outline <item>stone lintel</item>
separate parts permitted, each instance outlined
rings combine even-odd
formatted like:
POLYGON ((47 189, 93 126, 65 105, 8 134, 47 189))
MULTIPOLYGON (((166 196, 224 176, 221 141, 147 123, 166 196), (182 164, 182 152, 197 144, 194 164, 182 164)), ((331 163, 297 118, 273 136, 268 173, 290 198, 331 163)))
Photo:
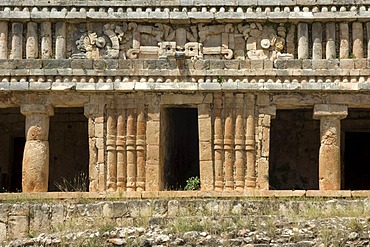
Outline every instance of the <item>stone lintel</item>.
POLYGON ((271 106, 261 107, 259 110, 259 112, 260 114, 264 114, 271 115, 271 116, 273 119, 276 115, 276 105, 269 105, 271 106))
POLYGON ((53 116, 54 115, 54 111, 53 107, 49 104, 22 104, 21 107, 21 113, 26 116, 29 115, 40 114, 44 115, 53 116))
POLYGON ((313 118, 315 119, 319 119, 322 117, 337 117, 338 119, 342 119, 347 117, 348 113, 348 109, 346 105, 326 104, 316 104, 314 107, 313 118))

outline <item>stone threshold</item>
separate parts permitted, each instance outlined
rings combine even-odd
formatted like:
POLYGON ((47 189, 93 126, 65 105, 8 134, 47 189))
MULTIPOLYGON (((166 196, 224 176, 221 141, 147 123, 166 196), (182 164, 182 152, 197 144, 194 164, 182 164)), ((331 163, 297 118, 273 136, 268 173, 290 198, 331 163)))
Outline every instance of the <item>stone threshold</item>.
POLYGON ((50 199, 54 200, 73 199, 97 199, 108 200, 131 199, 152 199, 175 198, 223 198, 227 199, 234 198, 282 198, 286 197, 305 198, 315 198, 319 197, 326 198, 347 198, 370 197, 370 190, 355 190, 357 191, 343 190, 320 191, 316 190, 272 190, 268 191, 163 191, 153 192, 145 191, 141 192, 137 191, 129 192, 46 192, 24 193, 0 193, 0 201, 15 200, 39 200, 50 199))

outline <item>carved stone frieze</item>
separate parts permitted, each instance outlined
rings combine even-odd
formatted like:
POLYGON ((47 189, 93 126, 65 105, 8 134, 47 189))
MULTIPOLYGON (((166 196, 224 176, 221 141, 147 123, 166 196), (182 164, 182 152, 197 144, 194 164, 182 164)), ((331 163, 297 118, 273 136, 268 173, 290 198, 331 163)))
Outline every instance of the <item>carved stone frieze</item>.
POLYGON ((197 59, 242 59, 261 60, 266 59, 275 60, 280 56, 291 57, 283 54, 285 50, 286 38, 289 25, 281 24, 244 23, 220 25, 201 24, 189 26, 173 26, 161 23, 151 24, 141 24, 133 22, 129 23, 119 23, 101 24, 102 28, 101 32, 94 31, 92 25, 86 24, 86 28, 81 27, 77 29, 80 34, 75 42, 77 52, 73 53, 72 57, 97 59, 98 58, 154 59, 178 58, 197 59))

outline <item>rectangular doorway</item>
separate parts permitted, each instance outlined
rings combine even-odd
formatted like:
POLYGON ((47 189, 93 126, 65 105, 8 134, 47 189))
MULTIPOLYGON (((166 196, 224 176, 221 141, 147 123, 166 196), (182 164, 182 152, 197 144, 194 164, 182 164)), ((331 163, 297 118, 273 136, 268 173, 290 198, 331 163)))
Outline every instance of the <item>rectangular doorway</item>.
POLYGON ((163 186, 165 190, 183 190, 186 185, 186 180, 192 177, 199 177, 200 173, 199 164, 199 148, 198 125, 198 113, 197 108, 166 108, 162 109, 161 116, 161 162, 163 169, 163 186))
POLYGON ((10 192, 21 192, 22 190, 22 165, 24 149, 26 140, 25 141, 25 137, 15 137, 14 139, 13 137, 12 156, 11 176, 10 187, 10 192))
POLYGON ((344 176, 344 189, 349 190, 370 190, 370 132, 351 132, 347 131, 349 132, 345 132, 345 140, 344 163, 344 170, 343 168, 344 176))

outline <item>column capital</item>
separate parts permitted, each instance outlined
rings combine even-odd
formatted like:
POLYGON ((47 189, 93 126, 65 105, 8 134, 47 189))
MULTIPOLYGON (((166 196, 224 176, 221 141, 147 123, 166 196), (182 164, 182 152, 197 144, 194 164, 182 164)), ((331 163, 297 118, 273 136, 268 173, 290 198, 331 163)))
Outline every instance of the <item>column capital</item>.
POLYGON ((31 115, 38 114, 52 116, 54 115, 54 111, 53 107, 49 104, 48 103, 46 104, 22 104, 21 107, 21 113, 26 116, 31 115))
POLYGON ((335 117, 339 119, 343 119, 347 117, 348 113, 348 109, 346 105, 334 104, 316 104, 315 106, 314 104, 313 117, 315 119, 319 119, 323 117, 335 117))

